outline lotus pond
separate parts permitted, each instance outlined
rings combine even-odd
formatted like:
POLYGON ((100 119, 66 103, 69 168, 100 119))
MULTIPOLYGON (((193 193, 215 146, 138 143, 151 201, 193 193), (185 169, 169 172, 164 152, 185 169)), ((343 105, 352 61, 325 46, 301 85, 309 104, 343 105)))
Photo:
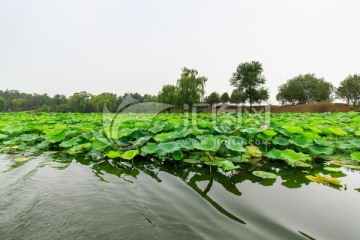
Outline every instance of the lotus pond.
POLYGON ((9 113, 0 115, 0 235, 2 239, 223 239, 358 239, 357 225, 360 220, 360 150, 360 113, 347 113, 303 114, 221 114, 217 115, 205 114, 190 115, 176 114, 43 114, 9 113))

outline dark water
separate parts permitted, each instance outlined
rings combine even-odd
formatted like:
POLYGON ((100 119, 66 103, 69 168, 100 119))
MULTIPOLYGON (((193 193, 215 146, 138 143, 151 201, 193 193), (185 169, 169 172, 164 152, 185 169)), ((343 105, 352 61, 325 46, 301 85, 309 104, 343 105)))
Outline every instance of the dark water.
POLYGON ((277 169, 279 176, 276 180, 263 180, 244 170, 225 174, 206 168, 177 163, 160 164, 149 162, 122 163, 85 159, 70 159, 55 153, 45 153, 24 163, 17 163, 12 160, 16 156, 0 155, 0 239, 163 239, 346 239, 359 239, 360 209, 360 193, 356 189, 360 187, 360 176, 358 171, 354 172, 342 168, 344 174, 337 175, 348 187, 339 189, 310 182, 303 176, 321 171, 319 166, 314 166, 310 169, 295 169, 274 163, 259 167, 277 169))

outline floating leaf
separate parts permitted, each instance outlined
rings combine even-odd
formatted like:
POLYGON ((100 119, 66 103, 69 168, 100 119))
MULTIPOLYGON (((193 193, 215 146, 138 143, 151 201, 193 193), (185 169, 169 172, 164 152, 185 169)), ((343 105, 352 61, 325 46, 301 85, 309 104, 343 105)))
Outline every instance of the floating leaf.
POLYGON ((338 168, 330 167, 324 167, 324 170, 331 172, 340 172, 342 171, 338 168))
POLYGON ((26 157, 21 157, 23 158, 15 158, 14 161, 18 163, 20 163, 28 161, 30 158, 26 157))
POLYGON ((327 185, 331 185, 342 186, 341 181, 341 180, 331 177, 331 175, 327 175, 323 176, 319 174, 315 174, 315 176, 309 175, 306 176, 306 178, 314 182, 315 182, 327 185))
POLYGON ((258 177, 265 179, 276 179, 277 175, 273 173, 262 171, 253 171, 252 174, 258 177))

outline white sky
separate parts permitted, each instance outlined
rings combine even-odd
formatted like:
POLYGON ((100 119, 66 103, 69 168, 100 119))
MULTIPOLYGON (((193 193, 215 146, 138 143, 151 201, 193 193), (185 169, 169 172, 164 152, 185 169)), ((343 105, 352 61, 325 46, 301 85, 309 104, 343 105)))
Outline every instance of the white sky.
POLYGON ((271 102, 274 103, 278 85, 299 74, 314 73, 337 86, 349 74, 360 73, 360 0, 224 0, 220 1, 202 0, 98 0, 0 0, 0 89, 15 89, 30 93, 64 94, 68 96, 75 92, 83 90, 95 94, 103 92, 112 92, 118 94, 133 92, 157 94, 163 84, 175 84, 184 66, 197 69, 201 75, 207 76, 206 93, 232 91, 228 81, 238 64, 243 62, 255 60, 263 63, 264 73, 271 96, 271 102))

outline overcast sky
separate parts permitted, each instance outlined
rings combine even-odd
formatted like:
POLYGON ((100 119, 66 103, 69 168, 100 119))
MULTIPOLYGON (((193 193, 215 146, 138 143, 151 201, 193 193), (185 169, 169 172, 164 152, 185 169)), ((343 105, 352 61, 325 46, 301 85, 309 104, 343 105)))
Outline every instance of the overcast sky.
POLYGON ((254 60, 263 64, 266 83, 271 95, 270 101, 274 104, 278 86, 297 74, 314 73, 337 86, 349 74, 360 73, 360 1, 356 0, 223 0, 219 1, 203 0, 97 0, 0 0, 0 89, 15 89, 30 93, 47 93, 52 96, 57 93, 69 95, 82 90, 95 94, 103 92, 112 92, 118 94, 133 92, 157 94, 164 84, 175 84, 180 75, 182 67, 194 68, 207 77, 206 94, 216 91, 220 93, 233 91, 228 81, 238 64, 254 60))

